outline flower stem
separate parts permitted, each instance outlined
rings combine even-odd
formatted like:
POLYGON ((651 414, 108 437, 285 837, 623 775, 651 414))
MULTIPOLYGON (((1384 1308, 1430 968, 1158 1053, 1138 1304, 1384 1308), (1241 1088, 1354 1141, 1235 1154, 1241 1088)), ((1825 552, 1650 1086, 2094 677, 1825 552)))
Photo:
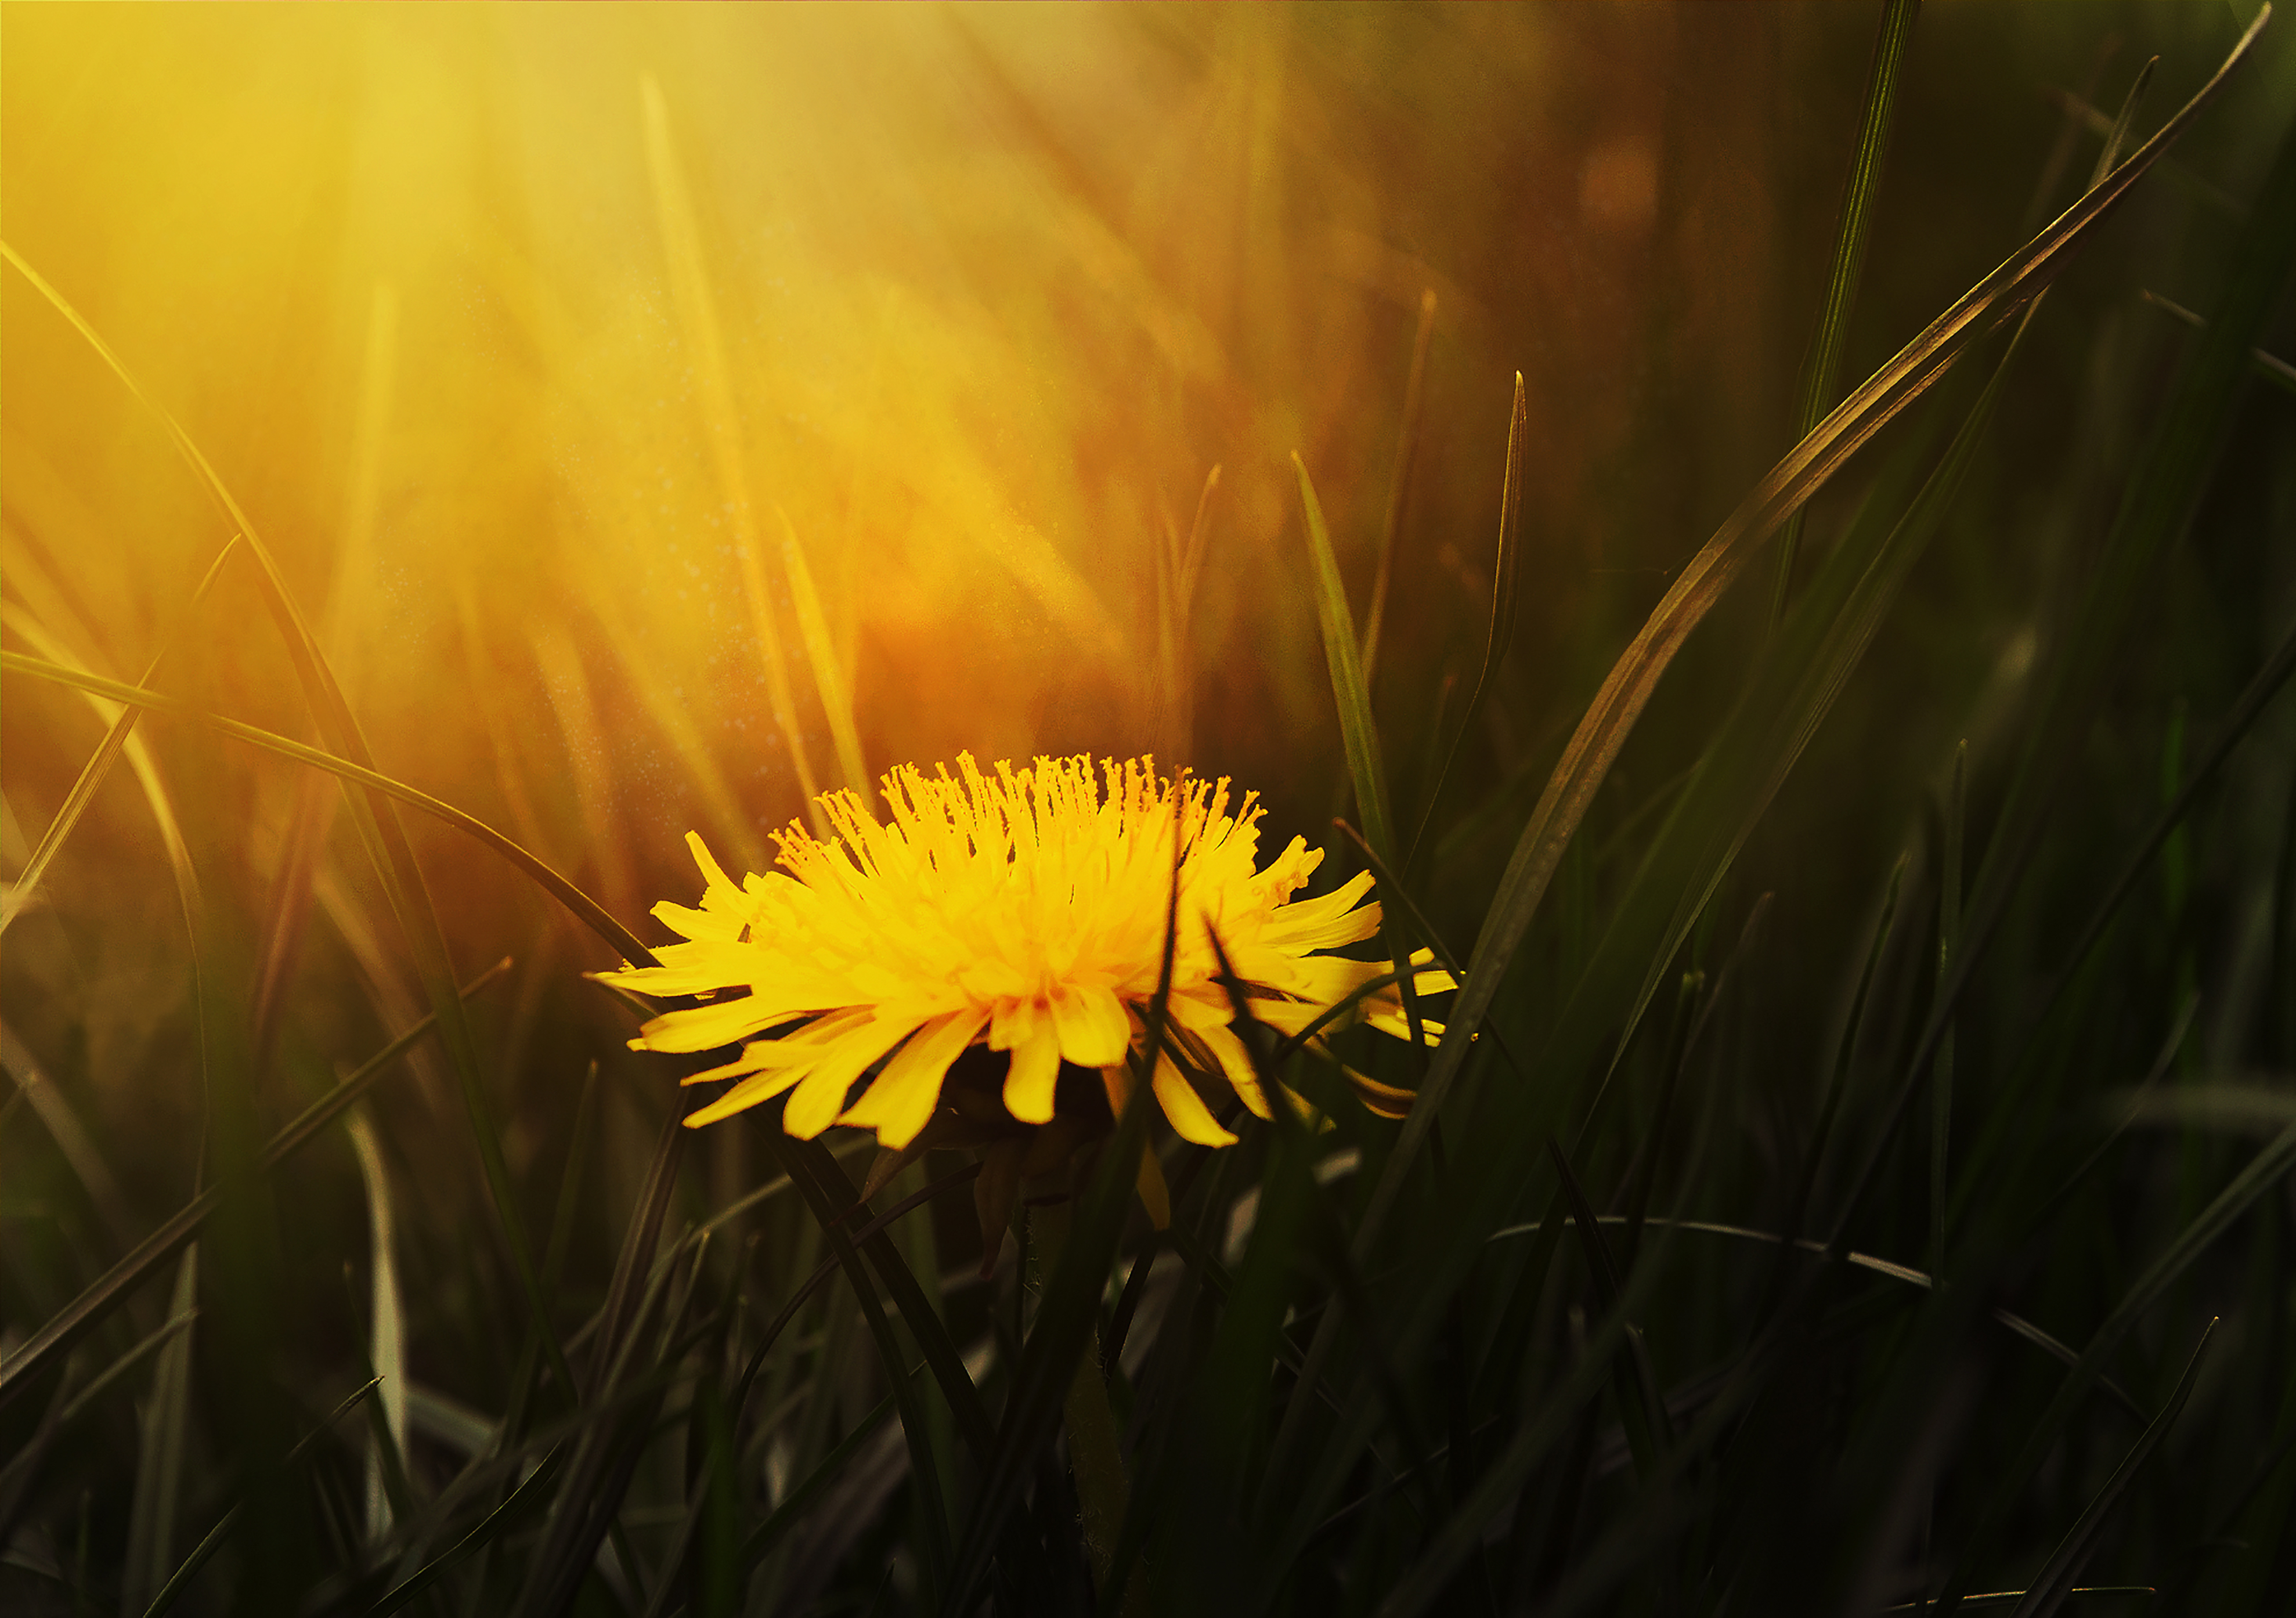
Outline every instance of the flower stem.
MULTIPOLYGON (((1117 1545, 1129 1502, 1129 1481, 1124 1466, 1119 1432, 1101 1373, 1099 1329, 1096 1320, 1089 1328, 1063 1403, 1070 1464, 1081 1510, 1084 1540, 1096 1592, 1104 1595, 1113 1572, 1117 1545)), ((1040 1285, 1054 1273, 1070 1231, 1070 1208, 1066 1202, 1040 1204, 1029 1210, 1037 1232, 1040 1285)), ((1124 1618, 1147 1618, 1145 1589, 1136 1565, 1134 1579, 1128 1581, 1120 1611, 1124 1618)))

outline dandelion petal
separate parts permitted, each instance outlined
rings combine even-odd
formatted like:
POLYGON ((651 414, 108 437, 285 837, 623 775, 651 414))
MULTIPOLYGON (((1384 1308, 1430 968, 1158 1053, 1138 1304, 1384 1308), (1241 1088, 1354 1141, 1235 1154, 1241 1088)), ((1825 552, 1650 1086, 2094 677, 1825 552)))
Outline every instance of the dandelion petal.
POLYGON ((1049 1020, 1039 1020, 1027 1039, 1012 1048, 1011 1064, 1003 1091, 1006 1111, 1021 1122, 1039 1124, 1050 1121, 1054 1114, 1055 1086, 1062 1056, 1062 1041, 1056 1026, 1049 1020))

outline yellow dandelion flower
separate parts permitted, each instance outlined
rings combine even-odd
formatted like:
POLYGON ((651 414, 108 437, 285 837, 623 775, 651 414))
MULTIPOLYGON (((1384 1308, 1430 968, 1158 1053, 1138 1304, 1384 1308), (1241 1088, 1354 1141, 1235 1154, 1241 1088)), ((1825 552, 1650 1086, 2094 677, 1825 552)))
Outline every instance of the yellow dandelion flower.
MULTIPOLYGON (((1144 1046, 1144 1017, 1160 978, 1177 834, 1181 842, 1168 1044, 1152 1071, 1152 1093, 1178 1135, 1206 1145, 1233 1142, 1173 1055, 1206 1084, 1225 1081, 1256 1115, 1270 1116, 1222 981, 1214 938, 1250 993, 1258 1020, 1292 1034, 1387 967, 1319 953, 1373 937, 1382 923, 1367 873, 1318 898, 1292 902, 1324 858, 1296 837, 1265 869, 1255 869, 1262 809, 1250 793, 1230 813, 1229 784, 1160 779, 1151 760, 1050 759, 985 775, 963 753, 955 776, 903 766, 883 779, 888 820, 842 791, 820 799, 836 834, 824 843, 796 825, 775 835, 780 870, 732 883, 695 834, 687 838, 707 884, 698 910, 664 901, 652 914, 687 940, 659 950, 660 966, 598 973, 606 981, 653 997, 705 996, 705 1003, 648 1021, 632 1048, 693 1054, 744 1041, 740 1058, 685 1080, 739 1080, 685 1121, 698 1127, 789 1092, 783 1128, 808 1139, 833 1122, 873 1129, 883 1147, 906 1148, 935 1114, 951 1064, 974 1046, 1008 1055, 1002 1105, 1021 1125, 1050 1122, 1062 1064, 1099 1072, 1115 1109, 1128 1093, 1128 1052, 1144 1046)), ((1390 983, 1360 1003, 1370 1025, 1407 1038, 1397 990, 1390 983)), ((1456 987, 1440 970, 1414 973, 1419 993, 1456 987)))

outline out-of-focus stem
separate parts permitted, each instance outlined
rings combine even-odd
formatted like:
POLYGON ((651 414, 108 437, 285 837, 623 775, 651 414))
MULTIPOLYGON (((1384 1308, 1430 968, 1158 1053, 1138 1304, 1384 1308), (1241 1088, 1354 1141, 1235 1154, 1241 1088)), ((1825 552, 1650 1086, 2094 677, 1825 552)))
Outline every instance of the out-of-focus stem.
MULTIPOLYGON (((1111 1574, 1119 1539, 1129 1503, 1129 1480, 1123 1463, 1120 1436, 1100 1370, 1100 1340, 1096 1321, 1089 1329, 1063 1403, 1070 1464, 1081 1509, 1085 1544, 1096 1592, 1104 1592, 1111 1574)), ((1066 1202, 1041 1204, 1029 1210, 1036 1232, 1039 1276, 1048 1280, 1055 1271, 1069 1233, 1071 1208, 1066 1202)), ((1120 1608, 1123 1618, 1148 1618, 1144 1583, 1136 1565, 1120 1608)))

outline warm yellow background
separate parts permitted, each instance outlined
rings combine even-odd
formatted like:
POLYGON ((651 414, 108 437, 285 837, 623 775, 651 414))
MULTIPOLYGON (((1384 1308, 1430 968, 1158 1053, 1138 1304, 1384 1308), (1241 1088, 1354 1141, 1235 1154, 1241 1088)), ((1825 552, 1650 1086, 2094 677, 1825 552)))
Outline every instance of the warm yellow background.
MULTIPOLYGON (((282 560, 387 768, 503 825, 631 917, 690 876, 677 837, 690 825, 753 866, 801 802, 740 558, 748 535, 780 628, 814 776, 840 775, 785 592, 781 513, 810 563, 870 772, 903 760, 1154 748, 1273 789, 1314 836, 1340 776, 1288 456, 1314 470, 1363 610, 1422 292, 1439 296, 1420 474, 1399 561, 1381 699, 1408 774, 1444 667, 1469 671, 1480 646, 1511 372, 1528 372, 1533 404, 1532 556, 1521 653, 1541 704, 1567 702, 1580 644, 1626 627, 1710 519, 1706 496, 1760 469, 1795 347, 1769 282, 1776 208, 1766 157, 1792 135, 1742 75, 1817 82, 1821 112, 1854 106, 1866 24, 1833 32, 1777 13, 1725 29, 1608 10, 8 5, 0 48, 4 232, 199 441, 282 560), (1159 587, 1214 463, 1224 466, 1185 642, 1159 587), (1634 423, 1671 446, 1662 478, 1628 455, 1634 423), (1652 388, 1705 422, 1691 445, 1652 388)), ((242 577, 190 617, 188 593, 229 531, 140 407, 64 323, 8 271, 0 466, 10 595, 102 671, 132 678, 169 636, 192 648, 176 686, 260 722, 307 734, 273 630, 242 577)), ((70 699, 11 686, 10 846, 37 835, 95 734, 70 699)), ((259 889, 295 772, 250 759, 222 776, 259 889)), ((1490 719, 1509 768, 1540 741, 1526 709, 1496 704, 1490 719)))

